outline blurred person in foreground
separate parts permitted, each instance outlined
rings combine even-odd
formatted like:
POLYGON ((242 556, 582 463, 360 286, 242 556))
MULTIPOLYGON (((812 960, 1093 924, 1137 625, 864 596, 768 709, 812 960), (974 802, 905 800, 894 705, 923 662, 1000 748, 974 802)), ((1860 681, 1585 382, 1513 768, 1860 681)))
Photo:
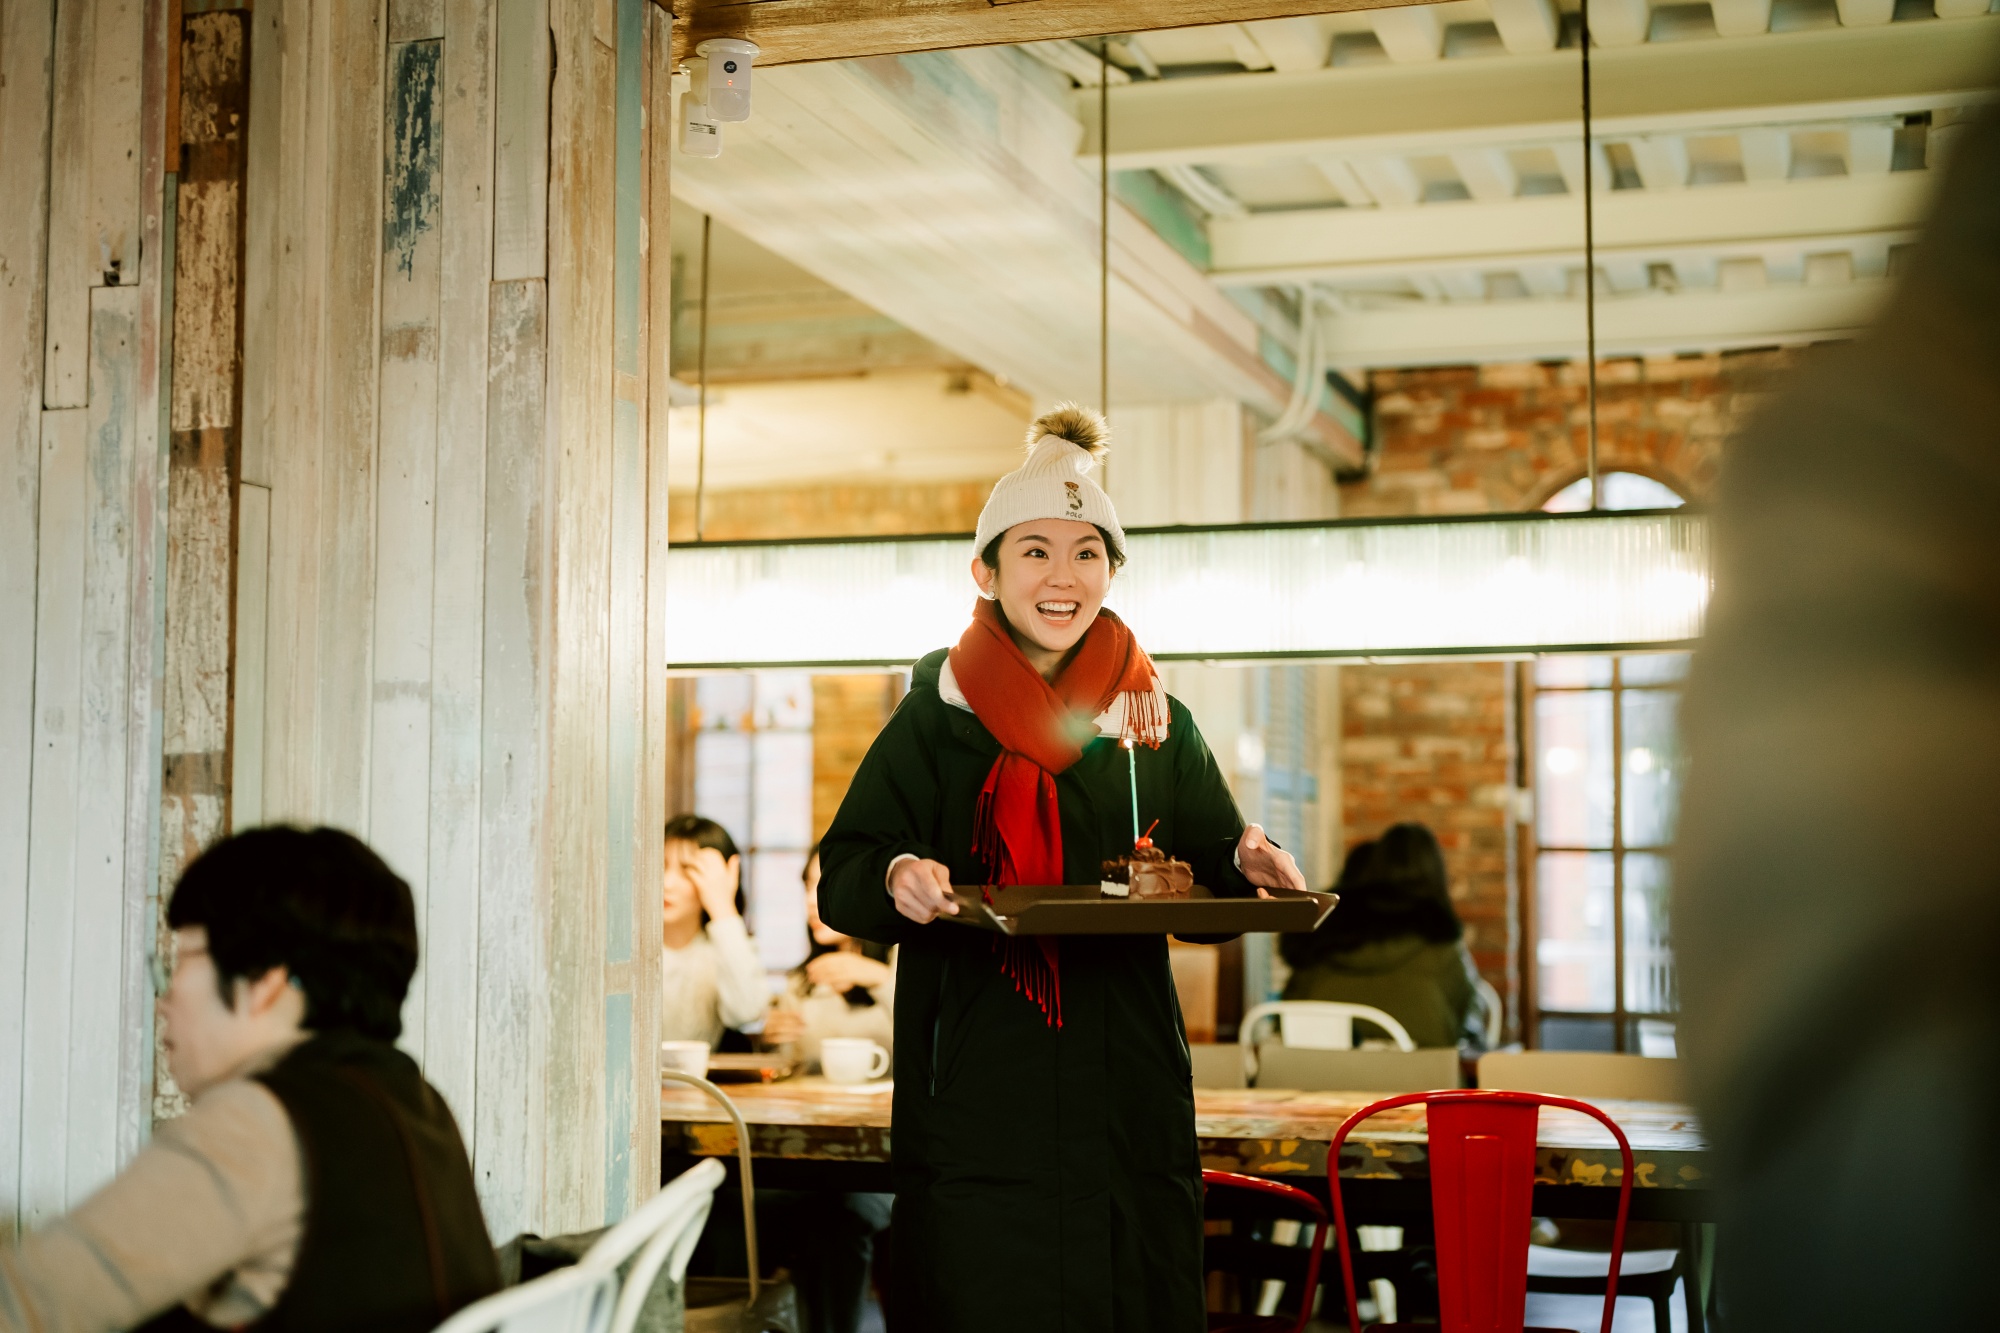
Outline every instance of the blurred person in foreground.
MULTIPOLYGON (((1282 997, 1287 1000, 1339 1001, 1374 1006, 1396 1018, 1422 1049, 1484 1044, 1485 1010, 1477 985, 1478 974, 1464 939, 1464 928, 1451 901, 1443 852, 1431 830, 1418 822, 1392 825, 1379 839, 1352 848, 1333 891, 1340 895, 1339 908, 1313 933, 1280 935, 1280 953, 1293 970, 1282 997)), ((1357 1022, 1356 1039, 1388 1036, 1371 1024, 1357 1022)))
POLYGON ((162 1125, 123 1172, 68 1214, 0 1254, 0 1331, 145 1329, 150 1333, 250 1326, 265 1330, 426 1331, 500 1283, 464 1146, 450 1112, 407 1055, 395 1049, 403 1000, 418 960, 418 938, 410 889, 370 849, 343 831, 272 827, 250 830, 216 844, 186 869, 167 910, 176 961, 158 1001, 169 1068, 193 1107, 162 1125))
POLYGON ((1674 915, 1684 994, 1682 1048, 1723 1191, 1717 1291, 1728 1327, 1761 1332, 1834 1328, 1889 1300, 1893 1327, 1980 1327, 1993 1315, 1985 1264, 2000 1248, 2000 1215, 1990 1199, 2000 1153, 2000 852, 2000 326, 2000 124, 1989 114, 1961 132, 1930 222, 1887 309, 1856 342, 1820 350, 1729 452, 1715 514, 1716 590, 1686 703, 1691 767, 1678 843, 1674 915))

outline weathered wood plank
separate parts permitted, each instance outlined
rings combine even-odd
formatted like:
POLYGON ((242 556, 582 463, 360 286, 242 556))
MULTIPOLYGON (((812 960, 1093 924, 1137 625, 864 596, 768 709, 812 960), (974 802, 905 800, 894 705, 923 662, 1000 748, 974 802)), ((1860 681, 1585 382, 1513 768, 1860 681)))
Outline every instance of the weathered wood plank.
POLYGON ((446 0, 388 0, 388 40, 391 45, 439 39, 445 37, 446 23, 446 0))
POLYGON ((529 1229, 547 1232, 545 1171, 523 1168, 543 1161, 548 1137, 546 1084, 551 1008, 537 979, 548 975, 548 934, 542 896, 551 876, 544 840, 548 802, 547 695, 550 613, 547 480, 552 471, 547 430, 547 292, 541 280, 525 280, 492 285, 487 378, 483 634, 480 906, 479 910, 477 1087, 473 1114, 467 1122, 474 1166, 489 1227, 498 1236, 529 1229))
POLYGON ((74 875, 72 886, 72 995, 65 1046, 68 1065, 65 1188, 71 1207, 114 1174, 118 1163, 120 1059, 127 1018, 122 984, 128 962, 122 950, 126 885, 128 773, 135 741, 144 753, 144 738, 133 736, 127 698, 131 688, 134 582, 138 508, 153 506, 154 496, 137 488, 139 288, 126 286, 93 291, 89 370, 91 399, 86 418, 85 564, 82 606, 74 875))
POLYGON ((53 408, 85 406, 89 398, 89 289, 102 285, 136 284, 139 278, 141 213, 139 195, 143 0, 80 0, 57 8, 49 198, 48 291, 44 403, 53 408))
POLYGON ((41 421, 35 655, 36 698, 33 749, 23 992, 36 998, 23 1020, 20 1113, 22 1141, 19 1205, 22 1227, 34 1228, 67 1209, 68 1064, 77 845, 76 823, 84 692, 82 674, 88 538, 88 421, 84 408, 44 413, 41 421))
POLYGON ((142 52, 139 172, 140 255, 162 257, 140 265, 136 310, 135 426, 128 690, 125 701, 127 728, 125 866, 122 912, 116 1151, 119 1168, 139 1152, 150 1133, 156 1032, 154 997, 143 961, 153 944, 157 901, 163 638, 161 630, 165 525, 164 444, 169 435, 164 381, 169 371, 172 231, 168 177, 170 89, 177 87, 173 0, 145 0, 142 52))
POLYGON ((179 126, 181 136, 174 253, 174 295, 165 579, 161 878, 169 885, 201 849, 227 829, 229 823, 233 568, 241 356, 241 236, 248 99, 248 14, 238 10, 189 14, 182 27, 179 126))
MULTIPOLYGON (((668 535, 667 437, 673 299, 670 247, 671 171, 674 130, 671 91, 672 24, 663 12, 649 6, 647 32, 644 224, 641 230, 644 304, 641 400, 645 406, 647 584, 645 599, 645 743, 643 748, 635 904, 635 948, 632 971, 635 1036, 634 1077, 642 1093, 636 1120, 649 1121, 657 1088, 660 982, 661 899, 657 869, 662 863, 662 829, 668 813, 668 745, 673 726, 665 667, 668 627, 665 606, 668 535)), ((659 1180, 659 1141, 643 1122, 634 1128, 641 1141, 635 1156, 635 1176, 641 1183, 659 1180)))
MULTIPOLYGON (((0 6, 0 142, 9 146, 0 156, 0 221, 0 623, 13 628, 0 637, 0 754, 21 757, 34 755, 35 703, 37 540, 42 445, 41 378, 43 369, 48 147, 54 17, 53 0, 23 0, 0 6)), ((0 977, 21 977, 25 968, 32 763, 19 758, 0 766, 0 977)), ((16 984, 0 989, 0 1106, 20 1108, 25 991, 16 984)), ((0 1244, 18 1226, 16 1171, 21 1160, 21 1118, 17 1114, 0 1115, 0 1244)))
MULTIPOLYGON (((380 427, 375 484, 375 569, 371 749, 381 759, 369 766, 368 833, 374 848, 411 884, 423 937, 428 947, 427 894, 429 859, 432 610, 438 420, 438 328, 442 249, 439 71, 442 43, 433 39, 388 47, 382 200, 380 427)), ((404 1008, 404 1044, 422 1059, 427 965, 421 963, 404 1008)))
POLYGON ((239 486, 233 678, 231 768, 229 777, 231 829, 244 829, 264 822, 263 797, 263 771, 265 752, 264 708, 268 620, 271 495, 268 487, 246 484, 239 486))
POLYGON ((605 1110, 603 976, 608 859, 607 716, 611 670, 608 624, 614 361, 613 282, 615 157, 615 53, 598 39, 595 4, 574 0, 551 9, 557 72, 551 106, 549 388, 557 467, 549 497, 553 531, 548 803, 543 829, 550 879, 550 1042, 548 1072, 549 1132, 543 1167, 552 1192, 546 1210, 551 1223, 565 1228, 599 1225, 604 1217, 605 1110))
POLYGON ((676 31, 676 55, 685 59, 700 41, 713 36, 746 36, 763 47, 759 66, 1007 43, 1051 40, 1199 25, 1380 8, 1435 0, 1159 0, 1038 0, 1029 4, 974 0, 765 0, 749 5, 736 0, 707 0, 687 12, 676 31))
MULTIPOLYGON (((249 11, 249 112, 245 138, 246 178, 263 183, 248 193, 244 202, 243 322, 246 329, 272 329, 275 317, 274 303, 281 286, 278 273, 280 208, 300 154, 283 152, 284 100, 282 95, 286 53, 281 32, 283 5, 274 3, 249 11)), ((245 482, 269 488, 272 475, 268 458, 279 399, 278 354, 296 355, 299 347, 298 309, 292 309, 293 337, 267 346, 248 338, 243 349, 243 386, 239 416, 240 475, 245 482)))
POLYGON ((468 1130, 476 1123, 481 811, 481 709, 486 462, 486 386, 492 222, 491 10, 485 0, 447 0, 443 15, 441 199, 443 216, 439 315, 437 476, 431 662, 430 859, 424 965, 428 972, 424 1048, 426 1073, 468 1130))
POLYGON ((633 1112, 634 1028, 631 983, 640 865, 646 680, 647 485, 643 405, 644 256, 641 249, 645 199, 645 93, 647 0, 616 0, 615 132, 612 233, 613 415, 610 459, 608 697, 608 833, 604 955, 607 966, 607 1042, 605 1075, 607 1094, 606 1222, 621 1218, 641 1195, 631 1166, 638 1148, 633 1112))
POLYGON ((546 276, 551 58, 548 0, 497 0, 495 21, 494 102, 494 281, 507 281, 546 276))

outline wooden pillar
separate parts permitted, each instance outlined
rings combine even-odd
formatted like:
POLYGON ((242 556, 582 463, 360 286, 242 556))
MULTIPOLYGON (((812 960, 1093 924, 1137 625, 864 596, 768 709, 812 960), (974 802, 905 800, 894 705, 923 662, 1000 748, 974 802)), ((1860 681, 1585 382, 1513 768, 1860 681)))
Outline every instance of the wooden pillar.
POLYGON ((0 973, 13 981, 0 995, 0 1234, 56 1216, 103 1182, 142 1141, 151 1044, 144 968, 158 792, 158 576, 161 498, 160 343, 164 94, 168 8, 142 0, 29 1, 0 9, 0 236, 0 614, 8 628, 0 658, 0 745, 11 758, 0 781, 0 973))
POLYGON ((424 949, 402 1037, 459 1117, 495 1236, 599 1226, 650 1193, 657 1179, 657 868, 664 799, 664 401, 655 412, 649 385, 666 381, 650 323, 666 298, 645 251, 648 232, 665 235, 666 179, 666 102, 667 19, 641 0, 357 3, 277 0, 257 14, 251 62, 242 474, 236 678, 238 814, 344 825, 367 838, 414 887, 424 949))

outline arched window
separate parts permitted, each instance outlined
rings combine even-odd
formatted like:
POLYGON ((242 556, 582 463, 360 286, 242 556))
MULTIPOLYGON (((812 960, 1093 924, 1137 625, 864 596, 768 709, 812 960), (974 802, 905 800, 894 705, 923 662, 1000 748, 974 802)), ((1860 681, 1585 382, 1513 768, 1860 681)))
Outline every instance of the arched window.
MULTIPOLYGON (((1638 510, 1682 507, 1686 500, 1670 487, 1642 474, 1624 471, 1613 471, 1600 475, 1600 508, 1607 510, 1638 510)), ((1548 512, 1577 512, 1590 508, 1590 480, 1585 476, 1559 490, 1541 508, 1548 512)))
MULTIPOLYGON (((1612 1049, 1671 1055, 1678 996, 1668 917, 1668 855, 1678 800, 1680 761, 1676 736, 1680 688, 1689 657, 1683 653, 1543 657, 1528 675, 1535 797, 1531 954, 1532 1040, 1542 1047, 1612 1049)), ((1600 508, 1622 510, 1680 507, 1685 498, 1651 477, 1616 470, 1600 475, 1600 508)), ((1591 485, 1586 477, 1561 489, 1542 508, 1553 513, 1588 510, 1591 485)))

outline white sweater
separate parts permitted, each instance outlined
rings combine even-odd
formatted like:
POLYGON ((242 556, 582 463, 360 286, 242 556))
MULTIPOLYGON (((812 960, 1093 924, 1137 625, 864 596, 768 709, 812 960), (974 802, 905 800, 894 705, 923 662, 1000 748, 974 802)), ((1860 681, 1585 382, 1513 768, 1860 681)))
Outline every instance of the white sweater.
POLYGON ((705 1040, 713 1047, 725 1028, 740 1028, 759 1019, 764 1013, 770 994, 765 972, 740 916, 711 920, 690 943, 679 949, 663 947, 661 987, 660 1040, 705 1040))

